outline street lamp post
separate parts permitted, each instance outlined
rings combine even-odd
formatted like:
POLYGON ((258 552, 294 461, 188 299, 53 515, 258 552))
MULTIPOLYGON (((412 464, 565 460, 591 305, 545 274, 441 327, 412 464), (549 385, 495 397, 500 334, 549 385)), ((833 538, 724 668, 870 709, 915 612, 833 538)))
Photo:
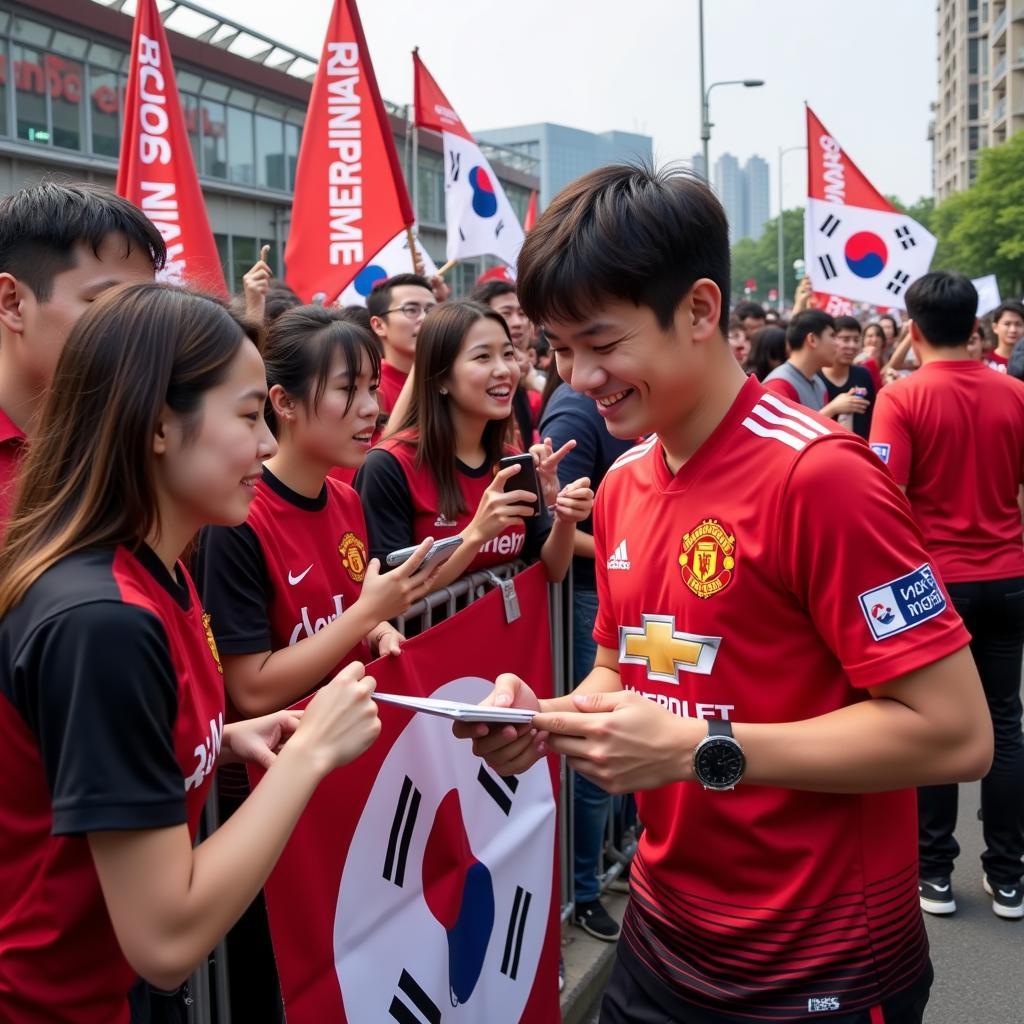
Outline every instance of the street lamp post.
MULTIPOLYGON (((709 116, 710 110, 709 104, 711 91, 716 87, 726 85, 741 85, 747 88, 759 87, 765 84, 763 80, 753 79, 745 79, 741 80, 725 80, 712 83, 703 94, 702 109, 702 138, 706 180, 710 181, 709 145, 712 123, 709 116)), ((703 53, 703 43, 701 47, 703 53)))
POLYGON ((778 160, 778 188, 779 208, 777 224, 778 295, 778 310, 781 315, 784 308, 784 291, 785 287, 784 256, 783 203, 783 157, 788 153, 807 149, 806 145, 801 145, 784 148, 779 147, 778 160))

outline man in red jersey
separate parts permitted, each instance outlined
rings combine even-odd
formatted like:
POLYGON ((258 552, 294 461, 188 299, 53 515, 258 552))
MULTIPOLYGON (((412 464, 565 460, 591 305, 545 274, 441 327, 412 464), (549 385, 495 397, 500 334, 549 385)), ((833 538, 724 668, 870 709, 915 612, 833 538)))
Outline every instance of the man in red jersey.
POLYGON ((167 249, 155 226, 132 204, 107 189, 91 184, 66 185, 47 182, 9 195, 0 202, 0 538, 15 494, 17 466, 25 439, 47 393, 59 357, 73 325, 100 293, 119 283, 152 279, 155 268, 162 267, 167 249))
POLYGON ((949 602, 899 490, 863 440, 743 375, 725 340, 729 256, 727 224, 721 205, 704 182, 688 174, 612 165, 589 173, 563 190, 528 236, 518 263, 518 289, 525 313, 546 328, 562 376, 595 401, 612 435, 625 438, 649 435, 608 470, 595 505, 594 539, 598 608, 595 668, 572 695, 540 703, 524 680, 502 675, 489 701, 536 709, 532 727, 458 726, 500 773, 519 772, 549 751, 567 755, 570 765, 612 792, 636 791, 645 831, 632 871, 632 892, 601 1017, 603 1023, 674 1021, 689 1024, 821 1020, 842 1024, 919 1024, 933 976, 918 902, 915 786, 981 776, 991 763, 991 726, 964 628, 949 602), (628 564, 615 556, 627 544, 628 564))
POLYGON ((382 415, 386 418, 393 409, 414 362, 416 340, 423 318, 437 303, 429 281, 418 274, 399 274, 387 279, 373 289, 366 301, 372 329, 381 345, 383 354, 378 396, 382 415))
POLYGON ((992 314, 992 328, 996 338, 996 347, 986 355, 985 362, 990 368, 1002 373, 1009 373, 1009 363, 1016 347, 1024 338, 1024 304, 1016 300, 1004 301, 992 314))
MULTIPOLYGON (((998 917, 1024 919, 1024 864, 1024 746, 1020 684, 1024 637, 1024 551, 1018 495, 1024 476, 1024 383, 1005 375, 995 378, 967 350, 974 324, 978 293, 966 276, 933 272, 913 283, 906 296, 911 342, 922 369, 882 391, 871 432, 871 445, 904 490, 953 601, 972 636, 971 646, 994 724, 995 752, 993 768, 981 783, 985 851, 982 855, 983 883, 998 917)), ((932 785, 919 790, 920 836, 920 900, 923 910, 937 914, 954 913, 956 905, 950 878, 959 848, 954 836, 958 793, 956 785, 932 785)))

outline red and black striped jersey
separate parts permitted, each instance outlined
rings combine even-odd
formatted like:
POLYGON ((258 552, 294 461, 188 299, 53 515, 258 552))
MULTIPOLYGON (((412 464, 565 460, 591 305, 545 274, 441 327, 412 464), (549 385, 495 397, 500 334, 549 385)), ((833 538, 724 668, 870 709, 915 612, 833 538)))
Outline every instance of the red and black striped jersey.
POLYGON ((121 951, 108 914, 86 837, 90 832, 163 828, 186 824, 194 840, 223 733, 224 694, 217 649, 191 580, 180 565, 174 579, 148 547, 133 553, 120 548, 87 550, 66 557, 44 573, 0 623, 0 1019, 11 1024, 123 1024, 129 1020, 128 992, 137 978, 121 951))
MULTIPOLYGON (((905 500, 863 440, 801 406, 781 399, 750 377, 714 433, 673 476, 656 435, 620 457, 608 472, 597 496, 594 537, 599 608, 594 637, 617 654, 622 684, 677 716, 751 723, 800 722, 869 698, 866 691, 963 648, 970 640, 937 578, 905 500)), ((918 904, 916 803, 914 791, 840 795, 743 784, 728 792, 706 791, 692 781, 637 794, 644 832, 633 872, 633 894, 622 929, 624 956, 662 997, 674 1000, 668 1015, 689 1021, 791 1021, 863 1011, 913 987, 928 969, 927 941, 918 904)))

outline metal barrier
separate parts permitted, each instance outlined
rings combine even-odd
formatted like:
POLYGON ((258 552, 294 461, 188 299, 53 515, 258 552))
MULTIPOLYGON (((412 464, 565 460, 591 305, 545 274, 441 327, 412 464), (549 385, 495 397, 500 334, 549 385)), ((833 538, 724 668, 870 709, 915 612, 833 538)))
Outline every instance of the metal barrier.
MULTIPOLYGON (((394 621, 396 627, 406 635, 416 635, 430 628, 436 622, 450 617, 485 595, 501 580, 511 578, 528 566, 525 562, 517 561, 465 576, 447 586, 427 595, 394 621)), ((191 979, 192 998, 189 1007, 189 1024, 232 1024, 229 1004, 227 950, 222 941, 191 979)), ((551 646, 554 692, 557 697, 573 690, 572 571, 562 584, 549 583, 549 638, 551 646)), ((561 919, 564 924, 571 918, 574 901, 573 866, 573 773, 562 759, 560 765, 559 781, 560 787, 559 855, 561 889, 561 919)), ((606 828, 606 839, 598 870, 599 890, 604 892, 630 862, 636 847, 635 828, 616 828, 615 813, 610 808, 606 828)), ((215 782, 205 807, 200 839, 212 833, 218 825, 215 782)))

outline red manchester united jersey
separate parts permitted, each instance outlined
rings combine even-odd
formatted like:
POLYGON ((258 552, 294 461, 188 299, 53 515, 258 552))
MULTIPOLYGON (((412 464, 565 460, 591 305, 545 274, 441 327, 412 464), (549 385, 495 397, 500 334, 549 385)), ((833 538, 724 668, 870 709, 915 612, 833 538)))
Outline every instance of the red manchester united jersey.
POLYGON ((25 435, 0 408, 0 541, 2 541, 16 491, 16 476, 25 441, 25 435))
POLYGON ((982 363, 971 360, 931 361, 910 376, 887 387, 878 397, 870 437, 872 450, 885 462, 897 483, 904 486, 913 511, 945 581, 952 582, 1024 577, 1024 551, 1018 493, 1024 475, 1024 383, 1003 373, 994 378, 982 363))
POLYGON ((180 566, 175 580, 148 547, 135 554, 121 548, 81 551, 58 562, 32 585, 23 600, 0 621, 0 1019, 7 1024, 128 1024, 128 994, 137 977, 121 951, 108 914, 86 837, 90 832, 165 828, 186 823, 193 840, 221 744, 225 701, 216 646, 191 581, 180 566))
MULTIPOLYGON (((245 654, 282 649, 314 634, 336 619, 359 598, 367 564, 366 526, 359 497, 352 488, 328 478, 317 499, 295 493, 265 468, 245 524, 237 527, 212 527, 203 532, 197 570, 201 591, 220 650, 225 654, 245 654)), ((369 661, 369 647, 364 639, 339 662, 330 676, 352 660, 369 661)))
MULTIPOLYGON (((765 723, 806 720, 867 698, 866 690, 965 647, 969 639, 932 567, 903 497, 862 440, 795 403, 779 398, 750 377, 719 427, 674 477, 668 470, 656 436, 621 456, 602 482, 594 517, 599 612, 594 635, 598 643, 617 652, 622 683, 676 716, 765 723)), ((711 792, 690 781, 637 794, 645 829, 633 875, 633 895, 623 927, 623 953, 678 1002, 684 1019, 793 1020, 872 1007, 913 985, 927 969, 927 942, 918 905, 916 804, 914 791, 859 795, 804 792, 742 783, 734 792, 711 792)))

